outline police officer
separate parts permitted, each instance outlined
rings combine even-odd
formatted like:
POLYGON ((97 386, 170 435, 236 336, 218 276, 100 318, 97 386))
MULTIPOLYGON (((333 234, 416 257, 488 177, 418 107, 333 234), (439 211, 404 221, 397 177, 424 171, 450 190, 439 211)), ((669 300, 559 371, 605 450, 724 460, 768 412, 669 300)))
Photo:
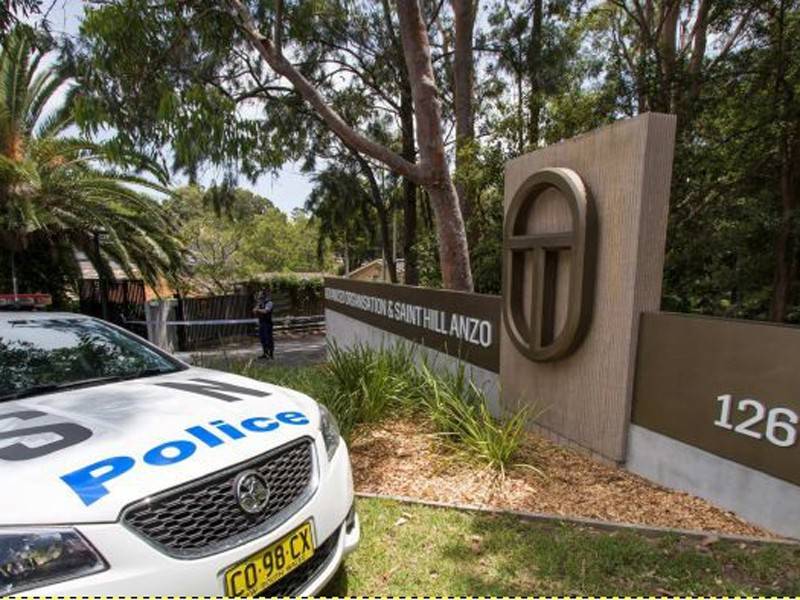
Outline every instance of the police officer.
POLYGON ((269 288, 263 288, 258 295, 257 302, 253 312, 257 317, 259 322, 259 336, 263 351, 262 358, 269 359, 274 359, 273 318, 272 320, 273 304, 269 288))

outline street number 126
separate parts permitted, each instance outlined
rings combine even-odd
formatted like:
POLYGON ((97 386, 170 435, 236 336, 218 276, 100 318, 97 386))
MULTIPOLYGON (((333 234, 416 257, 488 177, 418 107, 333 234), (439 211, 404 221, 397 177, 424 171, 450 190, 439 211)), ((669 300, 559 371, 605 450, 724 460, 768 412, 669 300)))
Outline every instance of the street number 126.
POLYGON ((725 394, 717 397, 720 407, 719 417, 713 424, 724 429, 732 430, 736 433, 758 439, 764 438, 771 443, 780 447, 790 447, 796 443, 797 435, 798 414, 793 410, 783 407, 778 407, 767 409, 762 402, 749 398, 741 399, 735 404, 736 411, 746 418, 735 426, 731 421, 731 415, 734 404, 732 394, 725 394), (765 420, 764 434, 754 427, 765 420))

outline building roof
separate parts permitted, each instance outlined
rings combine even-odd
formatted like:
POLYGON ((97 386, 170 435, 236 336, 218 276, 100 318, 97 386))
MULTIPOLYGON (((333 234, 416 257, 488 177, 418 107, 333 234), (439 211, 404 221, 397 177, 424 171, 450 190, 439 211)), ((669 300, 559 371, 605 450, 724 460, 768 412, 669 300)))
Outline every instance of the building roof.
MULTIPOLYGON (((81 274, 81 279, 87 280, 98 279, 98 273, 85 253, 81 251, 75 251, 75 255, 81 274)), ((110 262, 115 281, 125 281, 131 279, 120 266, 120 265, 113 261, 110 262)), ((139 271, 134 267, 133 270, 135 274, 139 271)))
MULTIPOLYGON (((378 258, 361 265, 343 276, 347 278, 357 279, 362 278, 371 271, 378 274, 372 278, 374 279, 383 277, 384 263, 383 258, 378 258)), ((398 278, 401 282, 404 280, 404 259, 399 259, 395 262, 398 278)), ((386 276, 388 282, 388 273, 387 271, 386 276)))

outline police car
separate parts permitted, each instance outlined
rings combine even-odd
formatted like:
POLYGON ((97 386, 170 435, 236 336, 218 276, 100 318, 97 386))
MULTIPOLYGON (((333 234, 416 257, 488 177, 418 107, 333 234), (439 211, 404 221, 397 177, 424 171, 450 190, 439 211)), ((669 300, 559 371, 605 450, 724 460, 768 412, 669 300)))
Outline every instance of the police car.
POLYGON ((360 538, 348 451, 328 410, 301 393, 239 376, 189 366, 130 333, 99 320, 73 314, 0 312, 0 595, 26 593, 61 595, 304 595, 318 592, 337 570, 344 557, 355 549, 360 538))

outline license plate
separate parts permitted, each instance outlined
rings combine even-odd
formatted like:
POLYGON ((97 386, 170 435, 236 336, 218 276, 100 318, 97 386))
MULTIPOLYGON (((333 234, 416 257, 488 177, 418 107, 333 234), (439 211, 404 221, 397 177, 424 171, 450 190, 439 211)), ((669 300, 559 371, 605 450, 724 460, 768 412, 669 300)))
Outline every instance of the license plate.
POLYGON ((251 596, 265 589, 311 558, 314 552, 314 544, 311 524, 309 520, 276 542, 252 555, 243 561, 227 569, 225 577, 226 596, 234 596, 238 597, 251 596))

